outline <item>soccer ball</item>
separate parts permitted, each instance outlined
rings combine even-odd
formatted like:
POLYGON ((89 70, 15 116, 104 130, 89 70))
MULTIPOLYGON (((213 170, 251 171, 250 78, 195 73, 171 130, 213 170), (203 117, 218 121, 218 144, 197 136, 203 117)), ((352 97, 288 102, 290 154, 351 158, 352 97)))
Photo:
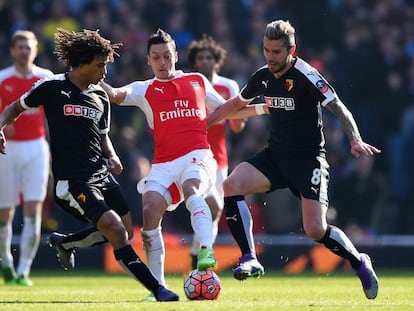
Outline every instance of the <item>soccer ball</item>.
POLYGON ((195 269, 189 273, 185 279, 184 284, 184 291, 187 298, 191 300, 212 300, 217 299, 220 293, 221 287, 220 280, 216 273, 211 270, 201 270, 195 269))

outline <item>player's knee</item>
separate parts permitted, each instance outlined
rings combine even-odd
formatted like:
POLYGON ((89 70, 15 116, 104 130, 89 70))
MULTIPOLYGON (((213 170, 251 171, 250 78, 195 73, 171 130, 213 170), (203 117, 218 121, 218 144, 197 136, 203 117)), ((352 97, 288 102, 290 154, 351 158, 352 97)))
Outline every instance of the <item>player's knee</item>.
POLYGON ((238 184, 236 180, 230 177, 225 180, 224 179, 223 186, 224 196, 232 196, 239 193, 238 184))
POLYGON ((313 224, 304 225, 304 230, 307 236, 311 238, 316 241, 322 239, 325 233, 326 229, 325 229, 320 225, 315 223, 311 223, 313 224))
POLYGON ((159 222, 161 221, 163 214, 164 211, 162 210, 158 207, 154 205, 144 205, 142 213, 144 226, 148 228, 157 227, 159 222))
POLYGON ((122 222, 112 221, 100 221, 98 228, 102 233, 108 240, 112 245, 114 248, 118 248, 126 245, 127 243, 127 232, 122 222))

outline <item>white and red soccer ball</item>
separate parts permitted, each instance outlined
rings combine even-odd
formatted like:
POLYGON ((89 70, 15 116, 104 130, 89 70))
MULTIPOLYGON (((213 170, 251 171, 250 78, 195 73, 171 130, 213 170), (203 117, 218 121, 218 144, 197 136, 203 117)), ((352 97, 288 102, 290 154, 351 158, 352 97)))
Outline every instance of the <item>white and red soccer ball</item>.
POLYGON ((221 287, 220 280, 216 273, 211 270, 201 270, 195 269, 189 273, 185 279, 184 284, 184 291, 187 298, 191 300, 212 300, 217 299, 220 293, 221 287))

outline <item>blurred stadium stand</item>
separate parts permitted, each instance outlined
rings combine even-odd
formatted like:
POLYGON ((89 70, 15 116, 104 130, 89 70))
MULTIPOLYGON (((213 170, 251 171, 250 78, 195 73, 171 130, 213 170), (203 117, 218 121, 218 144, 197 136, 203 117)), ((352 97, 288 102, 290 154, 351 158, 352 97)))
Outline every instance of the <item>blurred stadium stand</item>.
MULTIPOLYGON (((376 244, 382 253, 391 257, 391 253, 382 250, 394 245, 403 249, 413 246, 402 235, 414 234, 414 86, 414 3, 408 0, 320 0, 316 1, 234 0, 15 0, 0 0, 0 69, 12 63, 9 56, 9 38, 15 29, 30 29, 36 33, 40 41, 40 53, 37 63, 58 73, 65 70, 53 54, 53 34, 57 26, 75 30, 84 28, 97 29, 113 42, 122 42, 121 57, 108 67, 108 81, 116 86, 138 79, 146 79, 152 76, 145 59, 147 36, 159 27, 171 33, 177 41, 180 57, 178 67, 187 70, 186 57, 186 46, 190 40, 200 37, 205 33, 212 36, 228 49, 228 57, 221 73, 238 81, 241 86, 255 69, 264 64, 262 52, 262 37, 265 24, 275 19, 289 19, 297 31, 298 54, 316 67, 331 83, 354 114, 365 140, 383 149, 364 177, 353 176, 360 168, 350 154, 348 143, 341 131, 339 123, 326 112, 325 117, 328 159, 331 166, 330 202, 330 221, 341 225, 359 245, 369 248, 376 244), (347 188, 352 177, 357 188, 347 188)), ((111 134, 126 169, 119 179, 128 197, 135 223, 141 225, 140 197, 135 191, 135 182, 148 170, 148 162, 152 157, 152 139, 142 114, 138 109, 114 107, 111 134)), ((300 211, 297 200, 284 190, 268 195, 259 195, 249 198, 256 221, 255 231, 263 236, 266 245, 278 244, 283 248, 301 241, 305 248, 312 246, 303 242, 300 211)), ((266 118, 258 117, 250 120, 244 132, 236 136, 229 136, 229 152, 232 167, 259 149, 267 141, 266 118)), ((56 207, 50 196, 45 205, 43 221, 43 233, 54 230, 66 232, 76 230, 80 225, 56 207)), ((188 211, 182 209, 166 216, 163 225, 165 231, 180 234, 189 234, 188 211)), ((42 253, 52 253, 43 245, 35 263, 47 263, 42 253)), ((228 231, 223 223, 220 228, 223 239, 228 231)), ((20 230, 21 222, 16 216, 15 231, 20 230)), ((276 248, 270 247, 278 257, 285 256, 276 248)))

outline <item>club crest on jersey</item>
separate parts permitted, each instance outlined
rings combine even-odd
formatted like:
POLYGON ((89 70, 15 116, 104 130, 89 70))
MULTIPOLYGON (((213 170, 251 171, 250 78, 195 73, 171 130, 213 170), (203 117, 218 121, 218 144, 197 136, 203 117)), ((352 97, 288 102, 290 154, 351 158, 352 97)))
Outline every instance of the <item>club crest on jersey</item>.
POLYGON ((79 202, 84 204, 86 201, 86 196, 83 192, 81 193, 77 196, 78 203, 79 202))
POLYGON ((329 90, 329 86, 327 84, 324 80, 318 80, 316 83, 316 87, 323 93, 327 92, 329 90))
POLYGON ((294 83, 293 79, 286 79, 285 82, 285 86, 287 91, 291 91, 293 89, 294 83))
POLYGON ((189 82, 192 87, 195 88, 199 88, 200 86, 199 82, 195 80, 189 82))

